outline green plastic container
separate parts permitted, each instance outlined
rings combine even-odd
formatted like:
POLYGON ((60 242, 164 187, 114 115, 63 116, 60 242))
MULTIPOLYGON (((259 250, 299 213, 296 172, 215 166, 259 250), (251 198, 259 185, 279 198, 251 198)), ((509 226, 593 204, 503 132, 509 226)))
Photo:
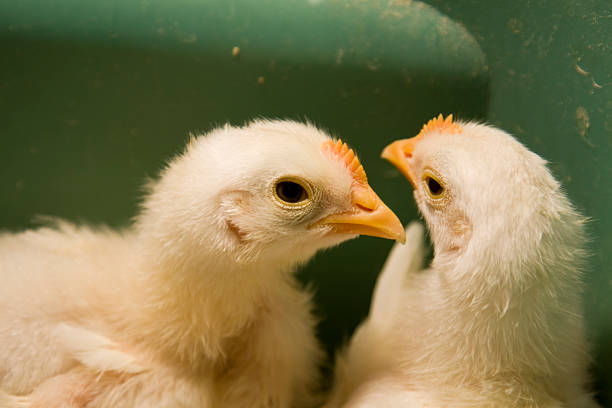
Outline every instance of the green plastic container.
MULTIPOLYGON (((170 156, 181 150, 190 132, 204 131, 225 123, 240 124, 257 117, 309 119, 341 137, 357 149, 372 186, 404 222, 418 217, 408 184, 398 172, 378 157, 383 147, 394 139, 414 136, 424 122, 439 113, 452 113, 461 118, 488 120, 514 133, 532 149, 547 158, 573 200, 592 218, 593 270, 589 277, 587 312, 590 332, 597 348, 598 386, 604 390, 612 387, 603 369, 612 367, 611 278, 607 272, 611 264, 612 222, 607 216, 612 204, 611 166, 612 116, 609 39, 612 35, 610 10, 594 1, 582 1, 579 8, 568 1, 487 2, 474 0, 431 0, 431 5, 411 0, 108 0, 21 0, 17 2, 0 1, 0 228, 15 230, 31 227, 34 215, 46 214, 94 224, 127 225, 137 210, 140 188, 147 176, 154 176, 170 156)), ((299 275, 316 288, 321 337, 330 351, 339 346, 366 314, 373 285, 392 242, 365 236, 317 256, 299 275)))

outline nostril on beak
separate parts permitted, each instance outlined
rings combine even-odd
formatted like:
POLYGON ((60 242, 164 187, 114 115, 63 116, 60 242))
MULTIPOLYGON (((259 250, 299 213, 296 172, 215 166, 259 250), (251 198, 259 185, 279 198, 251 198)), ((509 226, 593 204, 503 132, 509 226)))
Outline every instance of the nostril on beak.
POLYGON ((367 212, 372 212, 378 208, 379 204, 378 202, 379 200, 377 196, 374 192, 369 186, 364 186, 360 185, 353 187, 352 195, 352 199, 354 207, 360 210, 367 212))
POLYGON ((417 138, 413 138, 405 141, 405 142, 401 148, 401 153, 402 151, 404 157, 407 158, 412 158, 413 156, 413 152, 416 144, 417 138))
POLYGON ((372 206, 367 206, 360 203, 355 203, 356 207, 362 210, 367 212, 371 212, 375 210, 376 209, 372 206))

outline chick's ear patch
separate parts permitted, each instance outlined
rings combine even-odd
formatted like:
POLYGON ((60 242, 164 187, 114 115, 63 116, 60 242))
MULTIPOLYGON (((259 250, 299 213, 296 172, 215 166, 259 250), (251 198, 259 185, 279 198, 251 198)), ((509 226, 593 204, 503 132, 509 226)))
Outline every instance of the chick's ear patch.
POLYGON ((248 238, 248 234, 246 230, 240 227, 239 218, 248 211, 248 201, 250 194, 243 191, 231 191, 223 195, 220 202, 220 206, 222 211, 223 222, 227 228, 228 231, 232 233, 239 242, 244 243, 248 238))
POLYGON ((458 250, 464 248, 469 241, 471 237, 472 233, 472 227, 471 223, 464 214, 457 214, 451 217, 450 229, 452 238, 451 244, 450 246, 452 250, 458 250))
POLYGON ((226 225, 229 231, 231 231, 236 237, 240 242, 242 242, 246 241, 247 235, 241 228, 230 219, 226 220, 226 225))
MULTIPOLYGON (((464 250, 467 246, 473 234, 473 225, 469 218, 461 211, 451 206, 442 208, 436 207, 426 206, 422 211, 429 228, 437 252, 451 251, 455 252, 464 250)), ((422 204, 425 200, 417 197, 417 201, 422 204)))
POLYGON ((222 210, 220 223, 227 233, 225 239, 229 239, 224 246, 233 250, 235 255, 234 261, 238 264, 245 265, 250 263, 258 257, 260 253, 260 247, 256 242, 262 239, 262 231, 259 232, 255 229, 257 225, 252 221, 257 217, 252 209, 254 196, 250 193, 245 191, 231 191, 223 194, 220 204, 222 210))

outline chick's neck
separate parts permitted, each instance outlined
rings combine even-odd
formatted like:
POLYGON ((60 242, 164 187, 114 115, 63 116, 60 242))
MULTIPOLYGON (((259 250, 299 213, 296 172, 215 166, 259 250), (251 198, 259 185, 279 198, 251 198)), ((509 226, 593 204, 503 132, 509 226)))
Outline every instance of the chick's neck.
MULTIPOLYGON (((415 308, 426 308, 420 312, 414 311, 414 325, 432 326, 427 322, 436 321, 436 327, 413 340, 419 344, 420 356, 414 356, 413 360, 427 363, 422 367, 424 377, 444 372, 443 377, 458 383, 508 376, 546 383, 552 375, 568 368, 559 364, 559 355, 577 355, 571 349, 581 343, 580 302, 576 289, 580 286, 575 255, 567 256, 559 263, 560 255, 573 248, 571 243, 561 235, 543 234, 540 239, 521 252, 513 252, 496 244, 489 246, 481 245, 459 254, 438 254, 430 270, 426 271, 419 285, 428 298, 415 303, 415 308)), ((567 361, 567 365, 577 370, 581 368, 567 361)), ((412 373, 420 371, 416 367, 412 373)))
POLYGON ((171 360, 177 360, 197 370, 224 359, 228 349, 242 336, 252 334, 253 326, 269 312, 269 305, 274 302, 276 294, 292 284, 291 266, 285 265, 274 268, 268 264, 252 262, 247 264, 237 263, 231 256, 220 254, 212 256, 204 251, 188 257, 181 255, 179 250, 164 255, 150 258, 146 257, 140 261, 139 273, 133 290, 135 294, 134 305, 138 316, 135 333, 146 333, 138 340, 142 345, 156 349, 171 360))

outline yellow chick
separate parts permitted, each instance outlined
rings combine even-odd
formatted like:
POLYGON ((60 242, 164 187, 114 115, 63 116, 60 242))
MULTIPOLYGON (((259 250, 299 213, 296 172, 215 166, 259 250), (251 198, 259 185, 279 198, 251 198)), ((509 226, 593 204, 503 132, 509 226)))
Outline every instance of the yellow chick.
POLYGON ((184 153, 170 162, 157 181, 152 183, 133 226, 121 231, 77 226, 60 221, 51 227, 0 236, 0 407, 84 407, 141 408, 160 407, 286 408, 312 405, 322 353, 314 334, 315 319, 312 314, 310 294, 299 285, 291 272, 321 250, 362 234, 402 240, 405 233, 399 221, 369 186, 363 167, 351 149, 312 126, 293 122, 259 120, 240 128, 226 126, 192 140, 184 153))

